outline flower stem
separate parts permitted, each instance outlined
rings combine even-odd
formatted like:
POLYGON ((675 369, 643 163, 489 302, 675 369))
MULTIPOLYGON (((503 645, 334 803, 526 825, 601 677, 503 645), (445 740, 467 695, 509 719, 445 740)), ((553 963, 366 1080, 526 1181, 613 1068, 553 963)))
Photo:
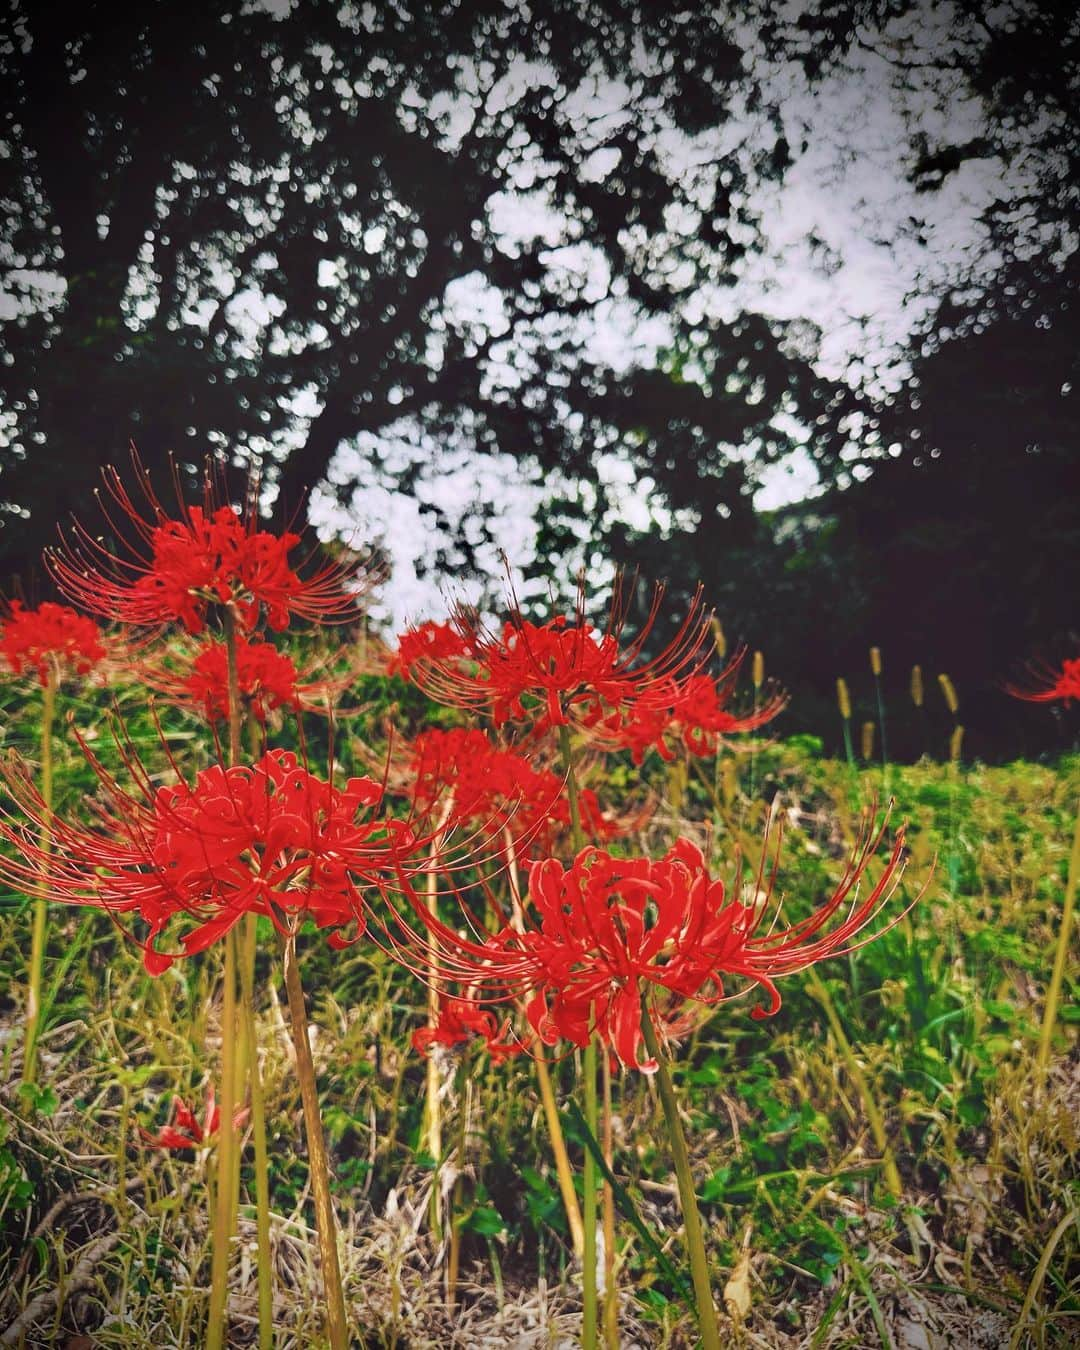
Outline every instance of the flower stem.
MULTIPOLYGON (((604 1245, 604 1300, 603 1327, 606 1350, 619 1350, 618 1305, 615 1271, 615 1219, 614 1194, 611 1186, 605 1177, 602 1197, 604 1245)), ((612 1175, 614 1158, 613 1131, 612 1082, 610 1054, 604 1053, 602 1068, 603 1118, 602 1150, 607 1172, 612 1175)))
POLYGON ((566 777, 571 828, 571 841, 575 854, 586 845, 581 823, 579 791, 573 756, 569 727, 565 724, 559 727, 559 743, 563 769, 566 777))
POLYGON ((656 1077, 666 1123, 671 1139, 673 1158, 684 1221, 686 1243, 696 1301, 703 1350, 720 1350, 719 1328, 712 1294, 703 1235, 685 1135, 679 1114, 670 1073, 660 1051, 648 1008, 643 996, 642 1007, 642 1029, 648 1053, 657 1063, 656 1077))
MULTIPOLYGON (((260 1350, 269 1350, 273 1343, 272 1272, 269 1215, 269 1172, 264 1103, 259 1067, 254 1002, 254 972, 257 932, 257 916, 248 913, 244 920, 242 945, 238 953, 236 931, 226 935, 225 1007, 223 1017, 222 1091, 219 1136, 218 1192, 215 1210, 211 1305, 211 1328, 214 1335, 224 1334, 224 1311, 227 1299, 228 1264, 227 1249, 236 1225, 241 1165, 239 1142, 234 1122, 235 1108, 243 1099, 245 1078, 250 1076, 251 1111, 256 1163, 256 1222, 258 1261, 257 1267, 260 1350), (238 964, 240 989, 239 1009, 235 1003, 238 964), (239 1037, 233 1042, 239 1012, 239 1037)), ((226 659, 228 724, 229 728, 228 765, 234 768, 241 760, 242 712, 239 687, 236 621, 232 605, 224 607, 223 619, 226 659)))
MULTIPOLYGON (((456 1302, 456 1292, 459 1273, 462 1224, 465 1216, 461 1212, 464 1195, 464 1176, 468 1123, 472 1102, 471 1079, 459 1070, 458 1083, 458 1097, 459 1119, 455 1158, 457 1173, 452 1190, 448 1219, 450 1232, 446 1280, 446 1301, 448 1309, 453 1312, 456 1302)), ((460 1068, 465 1069, 465 1060, 460 1068)))
MULTIPOLYGON (((596 1164, 591 1151, 586 1149, 583 1170, 583 1226, 584 1232, 583 1255, 583 1309, 582 1342, 583 1350, 596 1350, 598 1322, 597 1295, 597 1231, 596 1164)), ((584 1089, 584 1116, 594 1139, 597 1134, 598 1108, 596 1083, 597 1067, 597 1041, 594 1033, 583 1051, 584 1089)))
MULTIPOLYGON (((31 1085, 36 1081, 37 1061, 37 1044, 41 1026, 43 973, 47 934, 48 902, 43 895, 34 900, 25 1037, 23 1081, 31 1085)), ((46 860, 51 849, 53 789, 52 735, 59 675, 55 665, 50 665, 44 687, 41 728, 41 795, 44 802, 47 826, 42 839, 41 850, 46 860)))
POLYGON ((1037 1056, 1037 1070, 1040 1081, 1044 1078, 1048 1069, 1053 1032, 1055 1027, 1065 969, 1074 929, 1074 907, 1078 876, 1080 872, 1080 806, 1078 808, 1060 928, 1051 978, 1047 992, 1037 1056))
POLYGON ((580 1260, 584 1257, 584 1236, 582 1215, 573 1183, 573 1177, 552 1084, 550 1070, 543 1044, 536 1046, 534 1060, 541 1099, 550 1140, 555 1159, 557 1179, 575 1254, 580 1260))
MULTIPOLYGON (((259 1350, 272 1350, 274 1340, 268 1151, 266 1135, 265 1103, 258 1057, 258 1040, 254 1006, 254 981, 257 944, 257 914, 245 915, 240 956, 240 1053, 238 1057, 237 1100, 242 1100, 245 1076, 249 1079, 252 1132, 255 1156, 258 1314, 259 1318, 259 1350)), ((240 762, 243 720, 239 684, 236 625, 232 607, 225 610, 230 765, 240 762)), ((259 722, 253 714, 248 719, 249 753, 253 763, 261 753, 259 722)), ((239 1192, 239 1154, 238 1150, 234 1165, 237 1197, 239 1192)))
MULTIPOLYGON (((438 1243, 441 1239, 439 1170, 442 1153, 442 1128, 440 1094, 440 1069, 435 1056, 429 1052, 426 1059, 424 1134, 428 1154, 434 1161, 435 1169, 429 1207, 429 1223, 433 1238, 438 1243)), ((453 797, 452 792, 447 797, 430 851, 425 877, 425 906, 434 920, 438 918, 438 879, 437 860, 447 822, 452 809, 453 797)), ((427 1008, 428 1028, 435 1029, 439 1018, 438 956, 436 939, 429 931, 427 943, 427 1008)))
POLYGON ((329 1166, 319 1106, 315 1073, 311 1052, 304 998, 296 956, 295 934, 283 940, 282 953, 284 980, 290 1011, 291 1027, 304 1114, 311 1183, 325 1292, 328 1330, 331 1350, 348 1350, 347 1323, 337 1247, 336 1226, 330 1190, 329 1166))
POLYGON ((257 917, 253 914, 245 917, 243 949, 241 959, 242 1018, 249 1057, 251 1112, 255 1159, 257 1250, 257 1277, 259 1320, 259 1350, 273 1350, 274 1335, 270 1230, 269 1169, 264 1099, 258 1055, 253 990, 257 926, 257 917))
POLYGON ((236 1008, 236 971, 235 934, 230 931, 224 938, 222 1029, 222 1048, 217 1180, 212 1236, 211 1290, 206 1342, 207 1350, 221 1350, 224 1345, 230 1245, 234 1230, 236 1207, 232 1182, 237 1141, 234 1125, 235 1106, 236 1008))
MULTIPOLYGON (((597 1211, 596 1197, 597 1167, 591 1152, 586 1149, 583 1164, 583 1307, 582 1340, 583 1350, 596 1350, 598 1325, 596 1249, 597 1211)), ((566 776, 573 848, 576 854, 585 846, 580 813, 579 793, 568 725, 559 726, 559 741, 563 769, 566 776)), ((594 1138, 598 1136, 597 1063, 597 1039, 592 1033, 583 1053, 584 1094, 584 1113, 587 1124, 594 1138)))
POLYGON ((223 618, 226 653, 229 739, 229 766, 235 766, 241 761, 241 743, 242 711, 240 703, 236 624, 235 615, 231 605, 225 605, 223 618))
MULTIPOLYGON (((584 1247, 582 1217, 573 1183, 573 1175, 559 1116, 544 1044, 539 1042, 532 1057, 535 1065, 541 1100, 556 1166, 556 1175, 575 1255, 578 1260, 582 1260, 584 1247)), ((511 894, 512 912, 511 922, 516 932, 524 932, 524 911, 513 838, 508 827, 503 828, 503 837, 508 863, 507 872, 511 894)))

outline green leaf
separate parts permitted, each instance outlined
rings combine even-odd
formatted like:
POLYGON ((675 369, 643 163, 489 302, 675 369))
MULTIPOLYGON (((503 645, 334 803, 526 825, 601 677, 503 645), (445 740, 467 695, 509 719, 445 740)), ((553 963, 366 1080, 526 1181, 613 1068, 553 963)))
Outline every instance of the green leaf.
POLYGON ((478 1205, 462 1221, 462 1227, 467 1231, 486 1237, 494 1237, 502 1234, 507 1226, 501 1216, 495 1208, 489 1205, 478 1205))

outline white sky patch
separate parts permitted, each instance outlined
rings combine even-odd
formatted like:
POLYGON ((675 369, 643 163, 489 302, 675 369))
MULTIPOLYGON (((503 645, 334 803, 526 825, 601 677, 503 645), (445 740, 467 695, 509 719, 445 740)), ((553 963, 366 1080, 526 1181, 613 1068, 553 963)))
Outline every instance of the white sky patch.
POLYGON ((549 191, 542 189, 530 191, 503 191, 492 194, 487 201, 488 218, 493 232, 500 237, 498 245, 510 257, 519 257, 521 246, 539 239, 551 247, 559 245, 565 238, 567 223, 565 214, 553 207, 549 191))
MULTIPOLYGON (((797 86, 786 99, 785 124, 791 144, 809 143, 780 185, 761 188, 751 202, 762 214, 767 250, 746 255, 740 285, 724 299, 782 320, 812 318, 823 330, 816 363, 823 375, 865 384, 874 394, 893 391, 908 371, 896 362, 895 351, 920 326, 957 273, 959 261, 979 236, 978 215, 1001 190, 1001 164, 982 159, 965 163, 935 192, 919 194, 906 178, 913 128, 904 121, 916 108, 923 131, 960 141, 978 134, 981 112, 975 101, 951 103, 947 120, 931 105, 905 103, 891 85, 895 74, 880 56, 858 50, 847 68, 824 80, 812 96, 797 86)), ((776 73, 777 82, 797 79, 790 69, 776 73)))
POLYGON ((348 505, 341 505, 330 491, 314 492, 308 518, 321 535, 340 537, 359 551, 375 545, 385 550, 391 571, 390 579, 376 594, 370 612, 373 621, 386 623, 393 632, 426 618, 442 618, 455 600, 479 602, 502 590, 502 551, 516 574, 536 559, 536 513, 545 495, 525 464, 509 454, 479 457, 468 444, 451 448, 428 437, 416 424, 406 419, 380 436, 364 436, 338 450, 327 478, 332 485, 354 485, 348 505), (473 581, 452 570, 452 581, 422 572, 441 549, 451 569, 466 561, 454 544, 454 532, 464 524, 466 537, 476 549, 477 565, 488 582, 473 581), (406 495, 393 489, 393 477, 414 463, 422 466, 414 494, 406 495), (482 540, 475 516, 479 504, 491 508, 488 524, 491 541, 482 540), (445 526, 424 506, 436 504, 446 519, 445 526))

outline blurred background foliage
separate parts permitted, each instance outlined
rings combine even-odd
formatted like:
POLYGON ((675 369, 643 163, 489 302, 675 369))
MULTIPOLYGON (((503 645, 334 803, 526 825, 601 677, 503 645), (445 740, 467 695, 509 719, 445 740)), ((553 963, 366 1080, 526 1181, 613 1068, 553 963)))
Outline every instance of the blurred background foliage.
MULTIPOLYGON (((702 580, 729 633, 760 649, 797 697, 781 730, 822 729, 836 674, 865 675, 868 643, 883 647, 891 705, 904 698, 911 663, 949 672, 960 691, 969 750, 992 759, 1060 744, 1061 728, 1025 709, 1003 718, 999 685, 1024 657, 1068 641, 1075 597, 1077 377, 1078 20, 1066 5, 1010 0, 989 12, 973 0, 674 7, 599 0, 358 7, 334 3, 42 7, 14 0, 0 18, 0 321, 0 553, 6 583, 41 589, 39 552, 131 439, 159 480, 169 451, 192 478, 207 450, 259 468, 289 512, 301 508, 304 488, 327 480, 346 509, 374 478, 409 492, 439 467, 440 446, 514 459, 545 496, 533 572, 570 591, 577 566, 601 557, 668 581, 676 598, 702 580), (993 166, 999 181, 945 283, 932 267, 933 242, 916 216, 881 229, 927 250, 927 274, 914 282, 921 308, 884 384, 859 371, 823 372, 815 322, 775 320, 734 300, 739 274, 770 246, 755 202, 795 170, 808 145, 793 138, 785 88, 814 91, 870 57, 888 74, 909 129, 903 160, 909 185, 929 204, 972 162, 993 166), (815 496, 771 511, 754 508, 764 477, 801 445, 817 478, 815 496), (609 470, 649 508, 630 519, 609 470), (655 319, 663 340, 636 351, 632 335, 655 319), (416 451, 397 461, 384 448, 396 436, 416 451), (614 331, 631 345, 628 355, 597 339, 614 331)), ((455 536, 435 560, 468 572, 496 505, 478 486, 461 523, 428 496, 420 509, 455 536)), ((898 730, 894 751, 918 753, 915 710, 910 735, 898 730)), ((865 146, 837 145, 858 166, 865 146)))

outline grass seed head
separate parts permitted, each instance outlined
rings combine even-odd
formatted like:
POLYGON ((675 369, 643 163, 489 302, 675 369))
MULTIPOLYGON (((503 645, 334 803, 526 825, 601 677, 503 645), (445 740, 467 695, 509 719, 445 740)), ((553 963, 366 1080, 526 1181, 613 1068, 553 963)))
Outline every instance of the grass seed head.
POLYGON ((912 666, 910 689, 912 702, 916 708, 922 708, 924 699, 924 691, 922 670, 920 664, 912 666))
POLYGON ((941 673, 938 677, 943 696, 950 712, 955 716, 958 711, 959 705, 956 690, 948 674, 941 673))

